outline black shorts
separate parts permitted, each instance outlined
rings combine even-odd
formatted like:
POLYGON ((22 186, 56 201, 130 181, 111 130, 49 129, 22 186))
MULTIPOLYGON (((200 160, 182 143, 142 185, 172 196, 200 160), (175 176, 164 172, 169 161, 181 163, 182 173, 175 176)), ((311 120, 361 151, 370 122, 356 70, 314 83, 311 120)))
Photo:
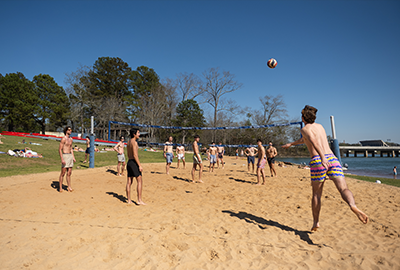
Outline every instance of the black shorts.
POLYGON ((90 154, 90 148, 91 147, 87 148, 85 152, 86 154, 90 154))
POLYGON ((272 164, 275 163, 275 157, 271 158, 267 158, 268 164, 272 164))
POLYGON ((135 160, 133 159, 129 159, 128 164, 127 162, 127 167, 128 177, 137 177, 142 175, 141 171, 140 173, 139 167, 135 160))

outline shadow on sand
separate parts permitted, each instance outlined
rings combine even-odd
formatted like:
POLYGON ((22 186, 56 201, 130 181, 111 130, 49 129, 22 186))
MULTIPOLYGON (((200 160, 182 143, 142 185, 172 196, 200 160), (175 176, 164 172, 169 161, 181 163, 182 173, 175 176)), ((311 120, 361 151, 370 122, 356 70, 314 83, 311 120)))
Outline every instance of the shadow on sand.
POLYGON ((320 246, 320 245, 313 243, 313 242, 308 235, 312 233, 309 231, 300 231, 288 226, 280 224, 281 223, 271 220, 267 220, 263 218, 250 214, 246 212, 241 212, 235 213, 231 211, 227 210, 223 210, 222 212, 228 214, 233 217, 236 217, 240 219, 244 220, 249 223, 256 224, 258 225, 260 229, 266 229, 260 225, 262 224, 263 225, 272 226, 276 227, 284 231, 293 232, 300 237, 300 239, 306 242, 310 245, 320 246))

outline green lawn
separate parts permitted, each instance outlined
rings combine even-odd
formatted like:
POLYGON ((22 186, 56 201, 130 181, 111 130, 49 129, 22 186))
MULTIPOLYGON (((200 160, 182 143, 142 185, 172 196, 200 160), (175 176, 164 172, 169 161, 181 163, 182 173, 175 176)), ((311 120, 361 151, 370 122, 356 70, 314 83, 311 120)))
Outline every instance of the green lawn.
MULTIPOLYGON (((28 147, 37 152, 43 155, 43 158, 30 158, 14 157, 0 153, 0 177, 38 173, 53 171, 59 171, 61 167, 61 163, 58 151, 59 141, 51 140, 46 140, 35 138, 30 138, 11 136, 2 136, 1 139, 4 144, 0 144, 0 152, 7 152, 8 150, 21 149, 28 147), (38 143, 42 145, 33 145, 29 143, 38 143), (20 143, 25 139, 25 144, 20 143)), ((100 167, 112 165, 117 165, 117 155, 115 151, 110 151, 103 153, 95 153, 95 167, 100 167)), ((140 150, 139 155, 140 161, 143 163, 154 163, 165 162, 162 152, 152 152, 140 150)), ((74 165, 75 170, 78 166, 82 169, 89 169, 89 163, 83 163, 85 156, 85 152, 73 152, 77 162, 74 165)), ((77 145, 79 147, 86 149, 85 144, 74 142, 73 146, 77 145)), ((97 147, 101 150, 104 146, 97 147)))
POLYGON ((400 187, 400 179, 394 179, 378 177, 362 176, 355 175, 351 174, 345 174, 345 176, 351 178, 365 181, 372 182, 376 182, 376 180, 380 180, 382 184, 392 185, 393 186, 400 187))

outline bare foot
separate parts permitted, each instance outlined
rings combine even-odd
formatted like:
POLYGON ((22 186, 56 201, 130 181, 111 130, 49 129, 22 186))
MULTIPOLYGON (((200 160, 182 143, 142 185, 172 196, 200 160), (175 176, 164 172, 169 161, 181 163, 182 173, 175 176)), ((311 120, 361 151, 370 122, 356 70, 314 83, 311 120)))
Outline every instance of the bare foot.
POLYGON ((197 182, 203 183, 205 183, 201 180, 200 180, 197 182))
POLYGON ((258 182, 255 184, 259 186, 262 184, 258 182))
POLYGON ((129 205, 133 205, 133 202, 132 201, 128 201, 127 204, 129 205))
POLYGON ((313 228, 312 226, 311 232, 313 232, 318 231, 316 230, 320 227, 319 223, 314 224, 316 223, 314 223, 313 228))
POLYGON ((74 190, 72 188, 68 188, 68 192, 73 192, 74 190))
POLYGON ((367 215, 357 208, 357 206, 352 206, 351 209, 357 216, 362 223, 367 224, 367 223, 369 219, 367 215))
POLYGON ((140 205, 145 205, 147 204, 142 201, 138 201, 137 204, 140 205))
POLYGON ((62 193, 64 191, 61 189, 59 189, 59 193, 62 193))

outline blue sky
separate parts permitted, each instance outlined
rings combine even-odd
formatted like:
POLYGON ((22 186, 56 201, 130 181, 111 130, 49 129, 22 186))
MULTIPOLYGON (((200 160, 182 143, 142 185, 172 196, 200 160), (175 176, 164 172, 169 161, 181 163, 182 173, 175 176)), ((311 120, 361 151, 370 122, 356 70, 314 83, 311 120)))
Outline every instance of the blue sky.
POLYGON ((2 0, 0 22, 2 27, 0 49, 0 73, 4 75, 8 73, 21 72, 30 80, 39 73, 51 75, 58 84, 65 87, 65 74, 76 71, 80 65, 92 66, 99 57, 119 57, 133 68, 143 65, 153 68, 161 78, 176 78, 176 74, 185 72, 200 75, 207 69, 216 67, 234 74, 243 87, 239 90, 225 96, 245 107, 261 108, 259 98, 266 95, 282 95, 287 107, 289 118, 300 118, 300 111, 306 104, 318 108, 317 120, 331 135, 330 116, 335 116, 337 140, 351 143, 369 139, 380 139, 400 143, 400 1, 372 0, 304 1, 300 0, 264 1, 253 0, 239 1, 195 1, 152 1, 6 1, 2 0), (276 58, 279 65, 274 69, 266 68, 266 61, 270 58, 276 58))

